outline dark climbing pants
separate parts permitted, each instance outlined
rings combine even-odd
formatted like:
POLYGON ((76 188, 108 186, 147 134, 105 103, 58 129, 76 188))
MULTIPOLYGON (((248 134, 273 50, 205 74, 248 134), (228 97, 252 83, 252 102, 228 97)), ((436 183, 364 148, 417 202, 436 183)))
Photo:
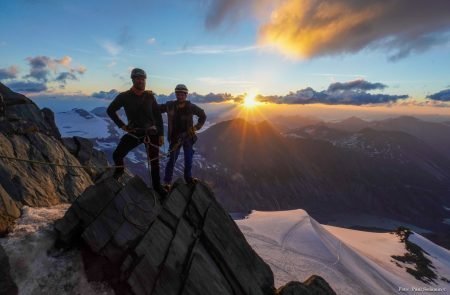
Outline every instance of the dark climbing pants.
MULTIPOLYGON (((116 166, 124 166, 124 159, 128 153, 139 145, 143 143, 144 137, 136 138, 129 134, 125 134, 121 139, 116 149, 113 153, 113 159, 116 166)), ((151 175, 153 188, 157 189, 160 185, 159 157, 159 148, 155 147, 158 146, 159 140, 157 135, 153 136, 150 136, 150 142, 155 146, 149 145, 147 150, 148 152, 148 158, 152 159, 151 164, 151 175)), ((124 167, 116 168, 114 174, 122 174, 124 171, 124 167)))

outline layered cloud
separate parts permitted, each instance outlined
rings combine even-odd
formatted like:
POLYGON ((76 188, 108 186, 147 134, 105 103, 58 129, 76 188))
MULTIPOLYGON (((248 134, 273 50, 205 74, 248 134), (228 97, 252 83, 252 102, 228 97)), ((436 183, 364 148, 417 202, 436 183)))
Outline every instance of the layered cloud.
POLYGON ((381 83, 373 83, 363 80, 350 81, 350 82, 330 84, 327 90, 321 91, 317 91, 310 87, 290 93, 284 96, 258 96, 257 99, 262 102, 267 102, 281 104, 310 104, 319 103, 331 105, 357 105, 380 104, 385 104, 408 98, 408 95, 374 94, 367 92, 373 90, 383 90, 388 87, 381 83))
MULTIPOLYGON (((372 93, 368 91, 381 91, 387 88, 387 85, 380 83, 372 83, 365 80, 355 80, 343 83, 338 82, 330 84, 326 90, 321 91, 317 91, 310 87, 299 90, 295 92, 291 92, 284 96, 272 95, 274 96, 257 95, 256 100, 260 102, 280 104, 317 104, 340 105, 357 105, 384 104, 393 103, 408 98, 408 95, 395 95, 379 93, 372 93)), ((217 94, 211 93, 204 95, 194 93, 189 94, 189 100, 199 103, 207 103, 232 102, 239 103, 243 102, 245 98, 245 94, 239 95, 233 95, 226 93, 221 93, 217 94)), ((158 95, 158 101, 163 102, 176 99, 175 94, 171 93, 170 95, 158 95)))
POLYGON ((387 86, 381 83, 371 83, 367 81, 363 80, 356 80, 352 81, 343 83, 338 82, 331 84, 328 88, 328 92, 337 92, 342 91, 340 92, 348 91, 361 92, 373 90, 382 90, 386 88, 387 86))
POLYGON ((0 68, 0 80, 13 79, 17 78, 18 70, 19 69, 15 66, 11 66, 7 68, 0 68))
POLYGON ((48 89, 46 84, 44 83, 39 82, 21 81, 14 81, 12 82, 6 84, 6 85, 13 90, 17 92, 30 93, 34 93, 46 91, 48 89))
POLYGON ((103 99, 111 100, 115 98, 119 93, 119 91, 115 89, 111 89, 110 91, 104 91, 94 92, 91 96, 96 98, 103 99))
POLYGON ((420 0, 388 0, 384 1, 374 0, 361 1, 355 0, 252 0, 246 1, 212 0, 206 20, 206 27, 214 28, 227 21, 233 22, 238 18, 246 18, 250 15, 255 15, 260 18, 259 39, 261 43, 275 46, 284 53, 291 56, 303 58, 309 58, 318 56, 357 52, 366 48, 387 50, 390 60, 395 60, 405 57, 414 52, 421 52, 441 44, 449 42, 450 18, 450 0, 435 0, 431 2, 420 0))
POLYGON ((443 90, 434 94, 427 96, 427 98, 429 98, 433 100, 439 101, 450 102, 450 87, 449 89, 443 90))
POLYGON ((68 80, 78 80, 76 75, 74 73, 68 72, 61 72, 55 79, 55 81, 58 81, 62 83, 62 84, 66 84, 68 80))
POLYGON ((72 58, 69 56, 64 56, 61 58, 53 58, 46 56, 37 56, 33 57, 28 57, 27 60, 30 68, 28 73, 19 80, 17 67, 13 66, 5 69, 0 69, 0 79, 7 79, 6 84, 15 91, 24 92, 37 92, 46 91, 56 85, 59 89, 64 88, 69 81, 79 80, 79 77, 87 71, 87 68, 81 65, 73 66, 72 63, 72 58))
MULTIPOLYGON (((196 103, 217 103, 229 101, 236 101, 236 97, 231 95, 231 94, 226 93, 222 93, 214 94, 216 93, 211 93, 204 95, 202 95, 194 92, 189 94, 189 100, 196 103)), ((161 94, 157 95, 158 102, 165 102, 171 100, 175 100, 176 98, 175 93, 170 93, 172 94, 166 95, 161 94)))

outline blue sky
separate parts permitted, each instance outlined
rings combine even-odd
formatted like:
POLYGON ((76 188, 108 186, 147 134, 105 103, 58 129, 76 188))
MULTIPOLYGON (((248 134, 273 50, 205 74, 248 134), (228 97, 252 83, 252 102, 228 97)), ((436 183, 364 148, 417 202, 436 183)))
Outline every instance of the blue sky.
POLYGON ((185 83, 191 91, 201 94, 226 92, 236 96, 252 90, 266 96, 282 96, 310 87, 317 93, 326 92, 330 85, 337 82, 346 83, 361 79, 371 83, 382 83, 385 87, 370 89, 350 89, 327 97, 345 96, 342 101, 346 101, 349 95, 358 99, 361 92, 391 96, 390 104, 401 102, 405 105, 433 107, 442 112, 450 98, 445 92, 450 86, 450 5, 443 0, 435 0, 436 8, 423 7, 420 0, 384 1, 382 5, 373 0, 356 6, 351 0, 251 0, 245 1, 229 0, 155 1, 143 0, 121 1, 90 1, 19 0, 0 2, 0 80, 15 90, 37 97, 74 97, 90 99, 92 93, 114 89, 122 91, 130 87, 129 71, 134 67, 146 69, 148 76, 147 87, 159 94, 170 94, 177 83, 185 83), (437 100, 426 97, 440 92, 444 93, 437 100), (395 97, 409 95, 406 100, 395 97))

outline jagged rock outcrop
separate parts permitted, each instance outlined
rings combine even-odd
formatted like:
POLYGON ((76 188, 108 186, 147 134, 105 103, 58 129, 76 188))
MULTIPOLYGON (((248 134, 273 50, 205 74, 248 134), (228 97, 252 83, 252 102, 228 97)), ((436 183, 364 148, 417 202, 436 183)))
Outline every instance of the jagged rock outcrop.
POLYGON ((18 294, 18 290, 17 286, 14 282, 10 274, 10 266, 8 257, 5 252, 2 246, 0 244, 0 294, 9 295, 13 295, 18 294))
POLYGON ((250 247, 234 222, 215 200, 207 187, 200 183, 193 187, 178 183, 165 202, 161 204, 158 196, 153 194, 139 177, 134 177, 123 187, 111 177, 87 189, 85 193, 79 197, 56 227, 62 240, 66 242, 72 241, 81 236, 92 251, 106 258, 118 271, 117 277, 108 279, 115 281, 117 288, 136 294, 231 294, 236 293, 273 294, 273 276, 271 270, 256 254, 250 247))
MULTIPOLYGON (((18 218, 14 207, 21 208, 22 204, 34 207, 39 206, 49 206, 64 202, 69 202, 84 191, 92 182, 91 177, 82 169, 70 167, 51 166, 2 158, 3 156, 14 158, 71 165, 80 165, 79 161, 64 147, 61 141, 38 132, 25 135, 13 134, 8 136, 0 132, 0 193, 2 197, 0 204, 0 225, 2 219, 18 218)), ((1 224, 0 229, 6 226, 1 224)))
POLYGON ((281 287, 277 291, 276 295, 321 295, 330 294, 328 295, 336 294, 326 281, 322 277, 315 275, 310 277, 303 283, 292 281, 281 287))
POLYGON ((43 116, 44 122, 46 122, 49 128, 50 135, 51 134, 52 134, 57 138, 61 138, 61 135, 57 126, 56 125, 54 112, 48 108, 43 108, 41 111, 43 116))
POLYGON ((55 227, 58 232, 60 244, 68 246, 75 244, 81 239, 89 249, 85 263, 86 273, 91 275, 91 279, 108 280, 119 294, 276 294, 272 270, 253 250, 233 220, 216 200, 211 190, 201 182, 191 186, 177 181, 169 196, 162 200, 138 177, 134 177, 123 186, 112 178, 105 178, 87 189, 72 205, 64 217, 56 223, 55 227))
POLYGON ((0 187, 0 237, 11 230, 15 219, 19 218, 21 213, 19 208, 22 207, 20 203, 12 199, 8 193, 5 190, 1 184, 0 187))
POLYGON ((20 216, 20 208, 24 205, 33 206, 49 206, 64 202, 72 201, 93 183, 90 175, 82 169, 71 167, 66 167, 51 165, 44 165, 38 162, 52 163, 76 166, 80 165, 79 160, 70 153, 61 140, 58 130, 55 125, 53 113, 48 109, 41 110, 28 98, 11 90, 0 83, 0 91, 5 99, 6 107, 6 116, 0 118, 0 235, 7 233, 16 218, 20 216), (23 159, 35 162, 19 161, 15 159, 23 159))
POLYGON ((32 100, 21 94, 14 92, 0 82, 0 92, 3 96, 6 107, 5 116, 1 122, 0 127, 1 132, 14 130, 17 133, 27 133, 39 131, 39 132, 58 138, 62 137, 54 121, 54 114, 50 109, 46 108, 40 110, 36 104, 32 100))
POLYGON ((94 144, 88 139, 77 136, 67 138, 62 138, 63 144, 70 152, 73 155, 78 159, 81 164, 86 166, 90 166, 90 168, 85 168, 85 170, 91 177, 94 181, 102 176, 105 171, 104 167, 108 165, 108 161, 106 155, 102 152, 94 149, 94 144))

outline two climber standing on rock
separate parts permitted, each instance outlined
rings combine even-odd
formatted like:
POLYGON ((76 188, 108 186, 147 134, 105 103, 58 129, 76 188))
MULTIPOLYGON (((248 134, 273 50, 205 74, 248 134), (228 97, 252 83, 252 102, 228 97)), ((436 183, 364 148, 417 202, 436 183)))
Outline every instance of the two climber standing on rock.
POLYGON ((121 93, 112 101, 107 110, 109 116, 119 128, 127 132, 121 139, 113 154, 113 159, 116 166, 113 177, 119 179, 124 172, 124 157, 133 149, 145 142, 147 149, 147 154, 150 164, 153 189, 162 195, 166 195, 171 186, 172 177, 175 164, 182 147, 184 152, 184 180, 189 184, 195 183, 196 179, 191 176, 194 151, 193 146, 197 138, 195 132, 201 128, 206 120, 205 112, 199 107, 187 100, 188 90, 186 86, 182 84, 176 85, 175 91, 177 100, 158 105, 153 92, 145 89, 147 76, 144 70, 135 67, 130 74, 134 86, 129 90, 121 93), (169 160, 165 169, 164 186, 161 185, 159 165, 159 149, 164 143, 164 133, 162 113, 168 113, 168 124, 169 160), (125 124, 118 115, 117 111, 123 107, 129 124, 125 124), (198 116, 197 124, 193 124, 193 115, 198 116))

